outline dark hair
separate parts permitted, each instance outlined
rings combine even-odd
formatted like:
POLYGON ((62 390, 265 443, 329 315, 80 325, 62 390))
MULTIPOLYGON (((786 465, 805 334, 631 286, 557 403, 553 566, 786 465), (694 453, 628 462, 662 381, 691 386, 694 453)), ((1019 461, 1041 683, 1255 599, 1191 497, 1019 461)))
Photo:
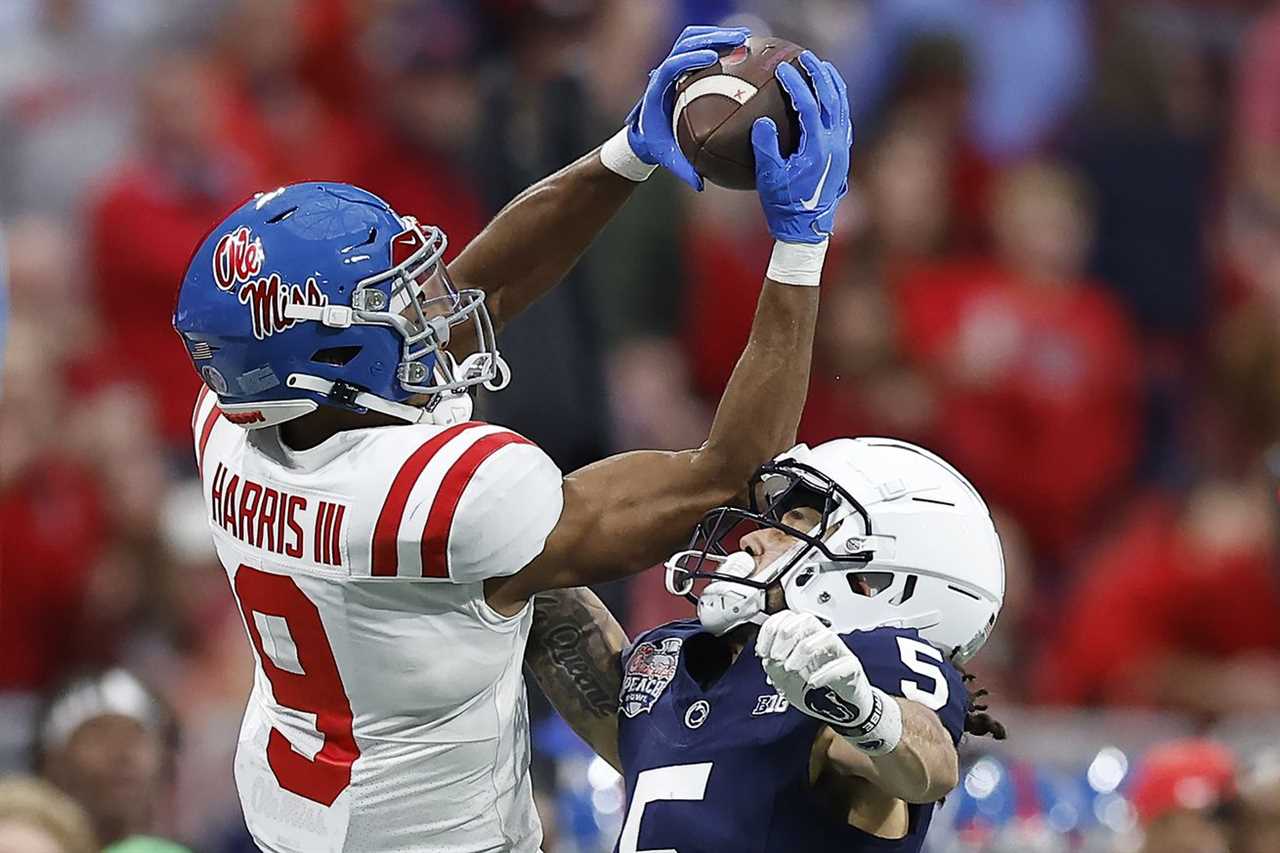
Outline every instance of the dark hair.
POLYGON ((964 733, 980 737, 989 736, 997 740, 1006 740, 1007 730, 1003 724, 988 713, 988 705, 981 701, 990 694, 988 690, 981 688, 974 689, 976 677, 956 663, 956 668, 960 673, 969 693, 967 700, 964 733))

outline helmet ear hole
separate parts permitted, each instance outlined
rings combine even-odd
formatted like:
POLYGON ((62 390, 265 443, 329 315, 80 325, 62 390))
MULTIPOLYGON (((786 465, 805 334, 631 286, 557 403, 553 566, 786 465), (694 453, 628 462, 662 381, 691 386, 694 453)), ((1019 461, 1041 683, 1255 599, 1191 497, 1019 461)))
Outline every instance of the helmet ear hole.
POLYGON ((326 347, 318 350, 311 355, 311 360, 317 363, 334 366, 344 366, 356 357, 363 348, 359 346, 326 347))
POLYGON ((892 572, 850 572, 846 574, 846 578, 852 592, 865 597, 875 597, 892 585, 894 577, 892 572))

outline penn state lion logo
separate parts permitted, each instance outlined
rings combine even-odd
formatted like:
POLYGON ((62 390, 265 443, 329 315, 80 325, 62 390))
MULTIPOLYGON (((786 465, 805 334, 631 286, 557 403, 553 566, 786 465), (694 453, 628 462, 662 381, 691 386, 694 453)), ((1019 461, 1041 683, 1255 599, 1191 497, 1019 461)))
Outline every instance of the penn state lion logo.
POLYGON ((861 715, 860 709, 845 700, 829 687, 809 689, 805 694, 804 701, 809 709, 832 723, 843 726, 851 726, 861 715))
POLYGON ((622 712, 630 719, 640 714, 649 712, 661 694, 673 679, 677 671, 679 653, 683 638, 664 638, 657 643, 645 642, 638 645, 628 659, 619 699, 622 712))

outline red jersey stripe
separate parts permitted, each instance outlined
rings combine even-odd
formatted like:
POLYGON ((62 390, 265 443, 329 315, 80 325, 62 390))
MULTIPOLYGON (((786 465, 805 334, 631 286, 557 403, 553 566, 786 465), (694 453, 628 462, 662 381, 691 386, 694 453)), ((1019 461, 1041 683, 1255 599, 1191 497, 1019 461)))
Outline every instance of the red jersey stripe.
POLYGON ((313 549, 316 563, 324 564, 328 562, 328 548, 327 544, 328 522, 329 513, 332 507, 330 503, 323 500, 319 502, 313 535, 313 549))
POLYGON ((448 542, 452 524, 460 499, 470 481, 482 463, 500 449, 511 444, 533 444, 527 439, 510 431, 488 435, 478 440, 462 454, 445 475, 429 511, 421 542, 421 558, 424 577, 448 578, 448 542))
POLYGON ((196 425, 200 410, 210 390, 207 384, 202 383, 192 415, 191 424, 193 434, 196 428, 196 425))
POLYGON ((332 521, 330 534, 331 554, 332 558, 330 561, 331 565, 338 566, 342 565, 341 544, 341 535, 343 520, 345 513, 345 504, 338 503, 332 521))
POLYGON ((393 481, 375 525, 371 553, 371 572, 373 576, 396 576, 398 569, 397 543, 399 530, 408 499, 414 485, 431 458, 450 441, 465 430, 483 424, 475 421, 452 426, 427 440, 405 461, 393 481))
POLYGON ((213 428, 218 419, 222 415, 220 407, 215 404, 206 418, 199 439, 197 454, 197 464, 199 476, 203 477, 203 456, 213 428))

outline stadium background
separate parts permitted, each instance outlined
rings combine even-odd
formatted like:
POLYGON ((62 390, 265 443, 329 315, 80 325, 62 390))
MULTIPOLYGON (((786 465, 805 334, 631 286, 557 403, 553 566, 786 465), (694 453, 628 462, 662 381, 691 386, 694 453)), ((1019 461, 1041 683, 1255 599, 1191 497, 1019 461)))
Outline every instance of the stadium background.
MULTIPOLYGON (((456 252, 512 194, 610 135, 641 91, 646 74, 686 22, 733 21, 795 39, 838 64, 849 81, 856 122, 852 188, 827 267, 815 371, 801 439, 876 433, 908 437, 948 455, 997 506, 1009 564, 1009 595, 996 633, 974 668, 1011 740, 966 744, 964 781, 939 816, 930 851, 1137 850, 1142 823, 1175 809, 1205 834, 1236 832, 1235 853, 1276 853, 1280 801, 1280 566, 1276 534, 1280 387, 1280 7, 1246 0, 802 0, 399 0, 3 0, 0 4, 0 225, 8 285, 0 428, 0 775, 42 772, 88 808, 103 835, 139 830, 213 853, 246 850, 229 767, 252 661, 221 569, 212 558, 191 465, 188 421, 196 380, 168 320, 188 253, 211 224, 250 192, 316 176, 358 183, 447 232, 456 252), (1224 743, 1236 765, 1226 766, 1209 745, 1150 748, 1189 735, 1224 743)), ((747 330, 770 245, 754 195, 710 189, 698 197, 661 174, 639 192, 567 282, 502 335, 516 381, 481 403, 482 414, 534 438, 567 470, 622 448, 697 444, 747 330)), ((535 767, 550 853, 609 849, 622 803, 613 778, 554 720, 535 721, 535 767)), ((688 612, 653 572, 604 592, 631 632, 688 612)), ((32 797, 73 825, 74 807, 0 782, 0 824, 32 797)))

